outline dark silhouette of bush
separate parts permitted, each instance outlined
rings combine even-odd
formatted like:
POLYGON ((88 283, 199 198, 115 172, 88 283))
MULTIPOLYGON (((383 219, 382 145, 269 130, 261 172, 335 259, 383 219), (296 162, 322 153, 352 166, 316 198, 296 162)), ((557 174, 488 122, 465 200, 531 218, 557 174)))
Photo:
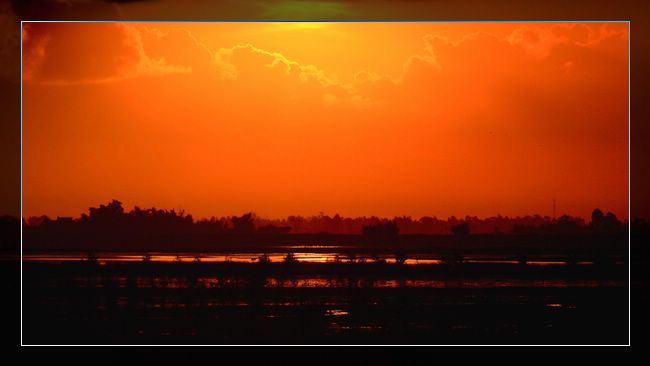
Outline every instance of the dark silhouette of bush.
POLYGON ((292 253, 288 253, 284 258, 284 263, 291 264, 297 263, 297 259, 296 259, 294 254, 292 253))
POLYGON ((258 257, 258 263, 263 264, 267 264, 271 263, 270 257, 266 254, 262 254, 262 255, 258 257))
POLYGON ((468 223, 466 222, 462 222, 460 223, 452 226, 452 231, 454 235, 459 236, 468 236, 470 233, 470 228, 468 223))

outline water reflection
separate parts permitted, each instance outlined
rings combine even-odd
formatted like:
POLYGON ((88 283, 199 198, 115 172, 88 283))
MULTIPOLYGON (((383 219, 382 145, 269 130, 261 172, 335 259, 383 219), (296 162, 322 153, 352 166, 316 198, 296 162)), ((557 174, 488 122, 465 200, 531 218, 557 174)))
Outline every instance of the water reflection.
MULTIPOLYGON (((167 262, 252 263, 266 262, 275 263, 286 262, 287 252, 261 253, 204 253, 200 254, 192 253, 163 253, 153 252, 144 254, 129 252, 116 253, 111 251, 102 253, 49 253, 45 254, 31 253, 22 255, 23 261, 30 262, 61 262, 91 260, 103 264, 114 262, 167 262)), ((344 254, 336 251, 324 252, 292 251, 293 257, 297 262, 306 263, 363 263, 394 264, 398 262, 393 254, 344 254)), ((593 261, 580 261, 572 262, 561 259, 516 259, 480 256, 459 257, 457 261, 464 263, 485 264, 524 264, 534 266, 563 265, 571 264, 578 265, 592 265, 593 261)), ((406 259, 403 263, 407 265, 438 265, 451 262, 447 259, 435 254, 415 254, 406 259)), ((625 264, 618 260, 615 264, 625 264)))
POLYGON ((331 309, 325 311, 325 316, 344 316, 349 314, 347 311, 339 309, 331 309))
MULTIPOLYGON (((620 287, 625 285, 624 281, 587 279, 532 279, 510 278, 450 279, 398 279, 333 277, 324 277, 312 276, 292 278, 270 277, 260 279, 255 286, 263 288, 441 288, 528 288, 532 287, 545 288, 585 288, 608 287, 620 287)), ((54 278, 47 281, 51 287, 60 288, 70 286, 84 288, 111 288, 176 289, 199 288, 208 289, 231 288, 244 288, 252 286, 249 278, 225 276, 207 276, 190 278, 186 277, 160 276, 136 276, 131 278, 98 276, 96 277, 76 277, 64 283, 54 278)))

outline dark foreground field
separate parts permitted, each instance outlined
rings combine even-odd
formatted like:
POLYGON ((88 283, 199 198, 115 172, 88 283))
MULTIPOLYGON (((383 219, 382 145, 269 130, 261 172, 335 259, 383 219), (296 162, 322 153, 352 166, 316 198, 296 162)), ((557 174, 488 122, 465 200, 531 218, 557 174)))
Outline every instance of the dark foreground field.
POLYGON ((475 264, 402 265, 379 263, 153 263, 141 262, 100 264, 81 261, 60 263, 23 263, 23 343, 28 344, 628 344, 628 302, 627 265, 620 263, 573 265, 475 264))

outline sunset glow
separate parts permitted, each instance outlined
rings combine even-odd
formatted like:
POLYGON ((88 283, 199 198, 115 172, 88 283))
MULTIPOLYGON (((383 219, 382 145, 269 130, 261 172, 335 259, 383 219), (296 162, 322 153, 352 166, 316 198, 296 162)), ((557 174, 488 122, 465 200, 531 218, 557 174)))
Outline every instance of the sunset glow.
POLYGON ((628 198, 628 24, 618 23, 151 23, 24 23, 23 28, 23 216, 77 216, 92 206, 118 198, 128 206, 182 208, 196 217, 235 215, 250 211, 270 218, 323 213, 350 216, 436 216, 553 215, 553 200, 557 201, 557 213, 588 217, 596 206, 627 219, 628 198))

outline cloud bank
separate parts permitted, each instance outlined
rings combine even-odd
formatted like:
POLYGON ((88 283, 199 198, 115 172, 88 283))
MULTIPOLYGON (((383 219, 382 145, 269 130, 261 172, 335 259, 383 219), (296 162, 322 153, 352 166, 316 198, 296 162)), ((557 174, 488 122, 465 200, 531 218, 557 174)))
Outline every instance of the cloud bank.
MULTIPOLYGON (((97 201, 97 195, 107 190, 127 201, 150 203, 141 197, 156 197, 150 204, 172 207, 180 202, 166 202, 172 189, 192 213, 229 214, 257 207, 268 216, 327 211, 350 215, 463 215, 528 214, 548 205, 554 197, 573 215, 587 216, 594 207, 603 207, 625 218, 627 196, 627 32, 624 25, 596 24, 517 25, 508 33, 476 32, 455 40, 433 32, 423 37, 421 50, 405 58, 401 74, 387 75, 359 69, 351 79, 342 79, 322 65, 299 62, 280 50, 264 49, 250 43, 213 45, 197 38, 190 26, 101 23, 103 24, 32 24, 23 33, 26 109, 38 102, 52 105, 48 117, 34 112, 27 116, 26 140, 42 143, 25 157, 27 184, 49 178, 35 168, 46 154, 56 167, 58 157, 67 162, 71 175, 95 164, 104 167, 98 177, 77 178, 78 206, 69 210, 74 213, 97 201), (45 132, 35 127, 43 117, 57 121, 58 127, 84 136, 85 151, 74 137, 63 136, 68 150, 64 153, 57 142, 45 143, 45 132), (84 114, 75 110, 69 101, 84 102, 84 114), (160 187, 147 186, 148 177, 158 177, 160 187), (92 128, 80 123, 91 113, 94 117, 92 128), (143 181, 133 178, 133 171, 142 171, 143 181), (210 210, 219 204, 226 207, 222 213, 210 210)), ((26 196, 26 207, 54 199, 50 191, 26 196)), ((370 62, 391 50, 371 48, 349 52, 364 52, 370 62)), ((73 180, 64 174, 61 183, 73 180)))

